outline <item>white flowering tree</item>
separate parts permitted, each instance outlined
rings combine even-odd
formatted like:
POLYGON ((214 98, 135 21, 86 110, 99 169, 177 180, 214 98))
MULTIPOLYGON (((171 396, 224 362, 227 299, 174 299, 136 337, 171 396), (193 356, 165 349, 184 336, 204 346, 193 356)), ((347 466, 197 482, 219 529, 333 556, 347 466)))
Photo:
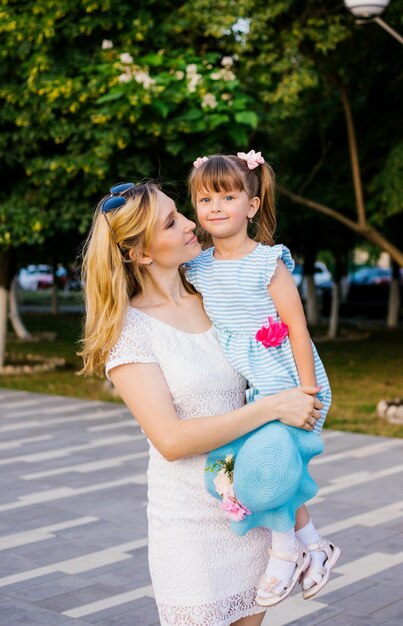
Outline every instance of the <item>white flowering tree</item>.
POLYGON ((123 179, 133 180, 158 176, 162 168, 166 179, 183 180, 192 161, 201 153, 232 143, 246 150, 250 132, 257 127, 258 117, 252 96, 243 88, 232 67, 233 59, 203 45, 195 46, 177 27, 182 18, 177 2, 156 2, 144 0, 137 11, 129 1, 105 0, 70 0, 60 3, 50 0, 30 0, 18 5, 12 0, 3 0, 0 9, 0 149, 2 166, 0 173, 0 369, 4 361, 8 293, 20 246, 41 246, 50 238, 62 238, 64 233, 77 232, 77 248, 88 225, 92 207, 114 182, 123 179))

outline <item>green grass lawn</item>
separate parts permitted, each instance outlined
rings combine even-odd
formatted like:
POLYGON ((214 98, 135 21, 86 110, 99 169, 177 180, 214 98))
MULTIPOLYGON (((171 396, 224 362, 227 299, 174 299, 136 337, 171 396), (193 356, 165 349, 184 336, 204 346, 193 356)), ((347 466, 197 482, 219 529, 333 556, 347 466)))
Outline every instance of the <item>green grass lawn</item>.
POLYGON ((0 387, 77 397, 95 400, 104 400, 117 401, 103 391, 103 380, 92 378, 84 378, 75 374, 81 367, 80 359, 75 355, 79 348, 79 339, 81 335, 82 319, 81 314, 62 314, 55 317, 48 314, 33 314, 23 314, 23 320, 29 332, 56 332, 57 336, 53 341, 41 341, 37 343, 22 343, 10 340, 7 344, 7 352, 21 356, 25 353, 64 357, 66 361, 66 367, 51 372, 27 375, 27 374, 11 376, 0 375, 0 387))
MULTIPOLYGON (((403 395, 403 368, 402 364, 403 342, 403 331, 374 330, 366 340, 339 340, 335 342, 322 342, 317 345, 329 376, 333 392, 333 403, 326 422, 328 428, 372 434, 403 437, 403 425, 392 425, 376 417, 376 405, 379 400, 403 395)), ((96 379, 79 377, 74 374, 80 367, 80 361, 76 354, 81 331, 82 319, 80 314, 66 314, 55 317, 48 315, 26 314, 23 319, 30 332, 45 331, 53 331, 57 333, 57 338, 51 342, 23 343, 12 341, 8 342, 8 351, 22 356, 26 353, 54 356, 63 356, 66 360, 66 365, 63 369, 53 372, 34 375, 0 376, 0 387, 86 398, 96 400, 112 400, 103 390, 103 381, 96 379)))
MULTIPOLYGON (((35 291, 23 290, 19 289, 17 293, 17 297, 19 305, 34 306, 44 306, 51 307, 52 292, 51 289, 44 289, 35 291)), ((81 305, 83 302, 83 297, 81 291, 70 291, 58 290, 57 293, 58 304, 61 306, 70 306, 81 305)))

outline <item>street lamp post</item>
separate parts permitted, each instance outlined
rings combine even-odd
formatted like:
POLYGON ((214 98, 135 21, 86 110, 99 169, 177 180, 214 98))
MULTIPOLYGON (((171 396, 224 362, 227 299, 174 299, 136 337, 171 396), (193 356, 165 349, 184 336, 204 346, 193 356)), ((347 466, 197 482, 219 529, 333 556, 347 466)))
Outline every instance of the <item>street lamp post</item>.
POLYGON ((397 40, 401 44, 403 44, 403 37, 379 17, 389 4, 390 0, 344 0, 344 3, 351 13, 361 19, 356 20, 356 24, 361 24, 375 22, 379 25, 397 40))

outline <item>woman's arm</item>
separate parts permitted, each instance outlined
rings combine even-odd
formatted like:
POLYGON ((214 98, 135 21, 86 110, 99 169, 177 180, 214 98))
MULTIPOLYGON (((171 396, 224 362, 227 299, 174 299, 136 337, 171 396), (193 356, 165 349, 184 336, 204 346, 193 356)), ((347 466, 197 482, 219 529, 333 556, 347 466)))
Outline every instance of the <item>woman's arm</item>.
POLYGON ((304 312, 300 297, 294 281, 290 273, 283 262, 279 260, 275 273, 268 288, 281 320, 288 326, 289 338, 292 350, 300 379, 301 385, 315 386, 317 384, 316 379, 313 350, 304 312))
POLYGON ((313 416, 318 420, 323 404, 313 396, 319 389, 315 387, 297 388, 277 394, 243 406, 230 412, 212 416, 202 416, 184 420, 179 418, 175 410, 170 392, 162 372, 157 364, 134 363, 121 365, 111 369, 109 375, 118 392, 151 442, 168 461, 173 461, 183 457, 206 453, 258 428, 269 421, 280 420, 290 425, 311 430, 314 423, 313 416))

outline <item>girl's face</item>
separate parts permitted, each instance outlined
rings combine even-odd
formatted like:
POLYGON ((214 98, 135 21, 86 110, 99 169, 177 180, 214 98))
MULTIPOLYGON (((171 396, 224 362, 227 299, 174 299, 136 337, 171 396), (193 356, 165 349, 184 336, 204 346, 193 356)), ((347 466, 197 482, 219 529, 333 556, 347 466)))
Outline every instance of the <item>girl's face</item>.
POLYGON ((201 252, 201 247, 193 231, 196 227, 195 223, 187 218, 182 214, 178 212, 174 201, 158 189, 157 193, 159 202, 158 217, 150 247, 148 251, 150 257, 154 263, 164 267, 176 267, 196 257, 201 252))
POLYGON ((196 195, 196 209, 199 222, 202 228, 212 235, 213 238, 226 238, 238 234, 243 231, 247 232, 248 219, 253 217, 257 211, 259 206, 259 198, 255 197, 250 199, 245 191, 229 191, 217 192, 214 191, 210 192, 201 192, 196 195))

